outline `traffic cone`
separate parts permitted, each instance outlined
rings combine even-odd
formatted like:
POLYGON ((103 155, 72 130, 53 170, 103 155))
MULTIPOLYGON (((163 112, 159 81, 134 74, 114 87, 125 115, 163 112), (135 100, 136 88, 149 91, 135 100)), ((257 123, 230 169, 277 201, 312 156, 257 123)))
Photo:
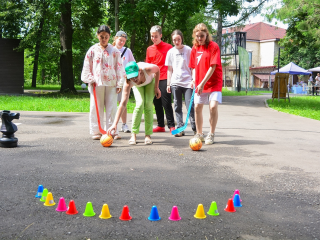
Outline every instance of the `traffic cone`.
POLYGON ((179 215, 178 208, 177 206, 173 206, 171 214, 169 218, 169 220, 173 221, 177 221, 181 220, 181 217, 179 215))
POLYGON ((238 189, 237 188, 234 192, 232 199, 234 200, 235 195, 238 194, 240 198, 240 202, 242 202, 240 195, 240 193, 238 189))
POLYGON ((236 194, 233 200, 234 207, 242 207, 240 199, 240 196, 237 194, 236 194))
POLYGON ((131 220, 132 218, 130 215, 129 209, 127 205, 126 204, 123 208, 123 210, 121 216, 119 218, 120 220, 127 221, 131 220))
POLYGON ((231 197, 228 201, 228 202, 225 209, 224 210, 228 212, 236 212, 236 211, 233 204, 232 198, 231 197))
POLYGON ((99 217, 99 218, 104 219, 108 219, 112 217, 109 211, 109 209, 108 204, 104 204, 102 208, 101 213, 99 217))
POLYGON ((211 204, 209 211, 208 210, 207 214, 213 216, 218 216, 219 214, 216 202, 214 200, 211 204))
POLYGON ((47 196, 45 201, 44 206, 54 206, 55 204, 53 197, 51 192, 49 192, 47 196))
POLYGON ((76 206, 73 200, 70 200, 68 209, 66 213, 66 214, 71 215, 79 214, 78 213, 77 209, 76 211, 76 206))
POLYGON ((56 209, 56 211, 61 211, 59 212, 65 211, 69 210, 68 209, 66 205, 65 200, 62 196, 59 201, 58 205, 56 209))
POLYGON ((41 198, 42 197, 43 189, 44 189, 42 185, 39 185, 38 187, 37 194, 34 196, 37 198, 41 198))
POLYGON ((85 212, 84 211, 83 216, 88 217, 96 216, 95 215, 95 211, 94 213, 93 207, 91 202, 87 202, 85 212))
POLYGON ((48 194, 48 190, 45 188, 44 188, 40 201, 43 202, 47 201, 46 200, 47 194, 48 194))
POLYGON ((202 219, 206 218, 205 211, 204 213, 204 208, 202 204, 199 204, 197 208, 196 214, 193 216, 198 219, 202 219))
POLYGON ((148 220, 153 221, 158 221, 162 218, 159 217, 158 211, 156 206, 153 206, 151 210, 150 215, 148 218, 148 220))

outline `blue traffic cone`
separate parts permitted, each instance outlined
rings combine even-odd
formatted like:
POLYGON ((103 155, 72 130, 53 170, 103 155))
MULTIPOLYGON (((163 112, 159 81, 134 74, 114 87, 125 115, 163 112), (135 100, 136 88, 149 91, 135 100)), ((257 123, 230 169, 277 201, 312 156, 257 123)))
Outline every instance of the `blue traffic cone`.
POLYGON ((240 200, 240 196, 237 194, 236 194, 233 200, 234 206, 235 207, 242 207, 240 200))
POLYGON ((41 198, 42 196, 43 191, 44 189, 42 185, 39 185, 38 187, 37 194, 34 196, 37 198, 41 198))
POLYGON ((153 221, 158 221, 162 218, 159 217, 158 211, 156 206, 153 206, 151 210, 150 215, 148 218, 148 220, 153 221))

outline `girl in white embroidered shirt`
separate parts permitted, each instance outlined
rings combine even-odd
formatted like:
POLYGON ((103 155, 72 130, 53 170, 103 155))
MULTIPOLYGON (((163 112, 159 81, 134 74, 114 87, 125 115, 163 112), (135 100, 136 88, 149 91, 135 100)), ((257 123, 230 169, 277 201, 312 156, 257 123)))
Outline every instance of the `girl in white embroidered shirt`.
MULTIPOLYGON (((95 85, 96 91, 97 102, 101 124, 103 125, 104 115, 106 120, 104 127, 102 126, 105 130, 109 128, 114 120, 117 109, 117 93, 120 92, 126 77, 125 69, 122 63, 121 53, 108 42, 110 38, 110 27, 103 25, 98 28, 97 37, 99 39, 99 43, 95 44, 89 49, 85 57, 81 78, 84 83, 89 83, 88 89, 90 93, 90 110, 89 119, 90 133, 93 139, 97 140, 100 139, 102 134, 99 130, 93 92, 93 85, 95 85), (105 108, 105 114, 103 113, 105 108)), ((119 139, 121 138, 116 130, 114 139, 119 139)))

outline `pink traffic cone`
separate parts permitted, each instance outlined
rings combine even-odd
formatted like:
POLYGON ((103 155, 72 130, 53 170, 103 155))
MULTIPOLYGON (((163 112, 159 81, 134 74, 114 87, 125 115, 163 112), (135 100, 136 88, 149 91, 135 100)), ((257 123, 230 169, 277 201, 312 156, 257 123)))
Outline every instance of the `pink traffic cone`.
POLYGON ((181 220, 181 217, 179 215, 178 208, 177 206, 173 206, 171 214, 169 218, 169 220, 173 221, 177 221, 181 220))
POLYGON ((68 209, 66 205, 65 200, 62 196, 59 201, 58 205, 56 209, 56 211, 62 211, 60 212, 64 211, 67 211, 68 209))
POLYGON ((240 193, 238 189, 237 188, 234 192, 232 199, 233 201, 236 194, 238 194, 240 198, 240 202, 242 202, 240 195, 240 193))

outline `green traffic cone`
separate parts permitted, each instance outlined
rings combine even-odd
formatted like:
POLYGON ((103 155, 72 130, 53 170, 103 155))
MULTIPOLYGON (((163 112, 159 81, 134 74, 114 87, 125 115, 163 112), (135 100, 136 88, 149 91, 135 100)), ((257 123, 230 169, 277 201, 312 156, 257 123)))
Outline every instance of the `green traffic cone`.
POLYGON ((47 195, 48 193, 48 189, 46 188, 44 188, 41 199, 40 200, 41 202, 45 202, 46 200, 47 195))
POLYGON ((84 214, 83 212, 83 216, 88 217, 96 216, 95 215, 95 211, 94 213, 93 207, 91 202, 89 202, 86 204, 86 208, 84 214))
POLYGON ((209 211, 206 213, 209 215, 216 216, 220 215, 219 214, 216 202, 214 200, 211 204, 209 211))

